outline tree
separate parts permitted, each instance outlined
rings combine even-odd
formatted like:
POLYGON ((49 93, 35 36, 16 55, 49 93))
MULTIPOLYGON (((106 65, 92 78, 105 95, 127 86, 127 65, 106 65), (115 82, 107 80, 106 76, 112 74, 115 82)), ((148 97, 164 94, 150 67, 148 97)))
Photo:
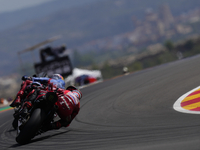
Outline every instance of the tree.
POLYGON ((167 40, 166 42, 165 40, 164 46, 170 51, 172 51, 174 49, 174 45, 172 41, 171 40, 167 40))
POLYGON ((193 49, 193 48, 195 44, 193 40, 188 40, 184 45, 184 46, 186 50, 190 50, 193 49))

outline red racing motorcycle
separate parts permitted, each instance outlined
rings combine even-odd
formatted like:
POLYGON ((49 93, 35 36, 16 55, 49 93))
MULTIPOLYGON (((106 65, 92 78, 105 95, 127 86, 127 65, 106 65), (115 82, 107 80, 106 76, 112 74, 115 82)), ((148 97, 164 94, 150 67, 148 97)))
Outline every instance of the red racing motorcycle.
POLYGON ((54 90, 53 85, 48 87, 43 86, 43 87, 33 84, 32 84, 30 89, 29 90, 31 89, 31 91, 26 97, 23 101, 21 106, 16 110, 15 109, 14 117, 13 126, 17 131, 16 142, 22 145, 27 143, 37 135, 38 135, 44 132, 44 128, 49 124, 54 121, 55 118, 57 114, 56 113, 57 108, 58 110, 58 106, 54 104, 56 103, 58 99, 58 95, 57 90, 58 89, 54 90))

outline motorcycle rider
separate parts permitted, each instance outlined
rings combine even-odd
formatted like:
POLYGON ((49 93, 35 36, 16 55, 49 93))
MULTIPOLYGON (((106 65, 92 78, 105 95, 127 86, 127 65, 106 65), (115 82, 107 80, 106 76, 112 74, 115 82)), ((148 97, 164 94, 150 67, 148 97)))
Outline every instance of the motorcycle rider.
MULTIPOLYGON (((63 77, 59 74, 54 74, 51 78, 47 78, 45 77, 41 78, 35 77, 31 77, 23 76, 22 79, 25 80, 22 84, 22 87, 18 93, 16 98, 14 101, 11 105, 11 107, 14 107, 21 103, 21 99, 22 99, 29 94, 30 96, 29 100, 25 101, 26 107, 31 107, 32 103, 32 99, 33 100, 37 97, 36 93, 34 96, 34 92, 30 91, 27 93, 24 91, 29 91, 26 89, 30 89, 31 85, 36 83, 37 85, 42 86, 41 84, 48 86, 51 85, 56 89, 57 89, 57 93, 59 94, 58 99, 58 101, 54 104, 58 106, 57 113, 60 118, 60 120, 50 124, 46 125, 42 128, 42 132, 45 132, 52 129, 58 129, 62 127, 67 127, 75 117, 78 113, 80 109, 80 99, 82 98, 82 94, 80 90, 73 86, 69 86, 65 91, 65 83, 63 77)), ((41 93, 46 91, 47 89, 42 88, 41 93)))
POLYGON ((61 119, 57 121, 49 124, 43 127, 42 130, 44 132, 54 129, 58 129, 62 127, 67 127, 72 121, 79 112, 80 108, 80 99, 82 98, 82 94, 80 90, 73 86, 69 86, 66 90, 60 88, 56 91, 59 93, 58 102, 57 100, 56 104, 58 107, 57 113, 60 118, 61 119))
POLYGON ((63 79, 62 75, 58 74, 53 74, 50 78, 46 77, 30 77, 26 76, 26 75, 22 77, 23 83, 22 81, 21 88, 17 94, 15 100, 9 105, 12 107, 17 107, 22 104, 21 103, 21 101, 30 93, 27 93, 27 90, 33 82, 34 83, 41 85, 40 84, 48 85, 46 84, 52 83, 58 87, 59 88, 65 89, 65 85, 64 78, 63 79))

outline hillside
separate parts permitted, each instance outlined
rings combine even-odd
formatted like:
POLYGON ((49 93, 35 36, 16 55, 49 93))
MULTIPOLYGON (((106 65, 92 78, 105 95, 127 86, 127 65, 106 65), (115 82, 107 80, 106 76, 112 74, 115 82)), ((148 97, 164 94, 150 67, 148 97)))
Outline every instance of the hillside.
MULTIPOLYGON (((0 76, 5 74, 12 73, 17 71, 19 67, 18 62, 17 52, 47 39, 54 36, 58 35, 62 35, 62 39, 58 40, 53 43, 55 45, 59 45, 64 43, 68 45, 68 48, 72 49, 85 43, 93 40, 112 36, 132 31, 135 28, 131 17, 135 16, 140 19, 144 17, 145 12, 147 8, 151 8, 157 11, 160 5, 167 2, 171 9, 173 15, 176 16, 188 11, 194 8, 200 4, 200 0, 191 0, 189 4, 187 0, 153 0, 149 1, 141 0, 102 0, 93 3, 89 3, 86 5, 75 6, 72 8, 64 8, 59 11, 50 15, 41 18, 36 20, 32 20, 27 23, 23 24, 11 29, 1 32, 0 37, 0 45, 1 53, 0 57, 1 61, 0 68, 0 76)), ((35 9, 37 11, 42 13, 41 9, 35 9)), ((66 3, 62 5, 67 6, 66 3)), ((30 57, 31 55, 27 56, 30 57)))

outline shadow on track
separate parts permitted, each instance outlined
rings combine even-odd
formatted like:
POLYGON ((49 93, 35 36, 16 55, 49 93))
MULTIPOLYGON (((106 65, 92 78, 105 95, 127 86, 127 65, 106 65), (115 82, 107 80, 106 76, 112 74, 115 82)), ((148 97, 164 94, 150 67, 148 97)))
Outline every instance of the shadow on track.
MULTIPOLYGON (((50 135, 48 135, 38 138, 31 140, 29 143, 25 144, 24 145, 26 145, 40 141, 42 141, 50 138, 56 136, 64 134, 68 132, 70 132, 70 130, 66 130, 68 131, 65 131, 58 133, 50 135)), ((18 147, 23 146, 23 145, 18 144, 17 143, 13 145, 8 148, 14 148, 18 147)))

